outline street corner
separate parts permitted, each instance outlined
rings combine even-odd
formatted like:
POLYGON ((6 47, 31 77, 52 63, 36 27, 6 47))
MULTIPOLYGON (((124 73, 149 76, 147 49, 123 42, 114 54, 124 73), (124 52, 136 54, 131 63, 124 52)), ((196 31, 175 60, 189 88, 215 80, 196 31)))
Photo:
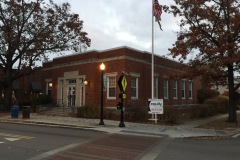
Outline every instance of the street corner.
POLYGON ((236 138, 240 137, 240 129, 236 128, 235 129, 231 128, 227 128, 229 129, 226 129, 222 132, 224 132, 226 137, 235 138, 236 138))

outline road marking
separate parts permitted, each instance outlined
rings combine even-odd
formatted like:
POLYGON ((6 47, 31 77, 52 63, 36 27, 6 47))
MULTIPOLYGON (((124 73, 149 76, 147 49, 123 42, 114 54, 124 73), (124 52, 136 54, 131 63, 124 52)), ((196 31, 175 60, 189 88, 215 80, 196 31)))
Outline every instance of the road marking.
POLYGON ((240 136, 240 133, 233 135, 232 138, 236 138, 240 136))
POLYGON ((0 142, 0 144, 1 144, 5 142, 0 142))
POLYGON ((3 138, 9 141, 14 141, 19 140, 21 139, 15 138, 3 138))
POLYGON ((25 136, 13 134, 4 133, 0 133, 0 136, 5 137, 17 138, 22 139, 30 139, 35 138, 30 136, 25 136))
POLYGON ((48 157, 58 153, 62 151, 65 151, 66 150, 80 145, 82 143, 74 143, 76 144, 71 144, 57 149, 46 152, 36 156, 29 159, 27 160, 41 160, 48 157))
MULTIPOLYGON (((93 140, 89 139, 88 140, 84 140, 78 143, 74 143, 63 147, 59 148, 49 151, 46 152, 36 156, 29 159, 27 160, 41 160, 53 155, 66 150, 80 145, 87 143, 93 140)), ((97 137, 96 139, 98 139, 97 137)))

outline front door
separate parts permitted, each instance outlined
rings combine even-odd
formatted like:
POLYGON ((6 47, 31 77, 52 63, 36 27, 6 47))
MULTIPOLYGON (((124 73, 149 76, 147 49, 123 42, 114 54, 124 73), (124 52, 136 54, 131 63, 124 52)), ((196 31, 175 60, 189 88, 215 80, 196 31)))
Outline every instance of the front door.
POLYGON ((68 89, 68 106, 70 107, 74 107, 75 106, 76 96, 76 87, 74 86, 69 86, 68 89))

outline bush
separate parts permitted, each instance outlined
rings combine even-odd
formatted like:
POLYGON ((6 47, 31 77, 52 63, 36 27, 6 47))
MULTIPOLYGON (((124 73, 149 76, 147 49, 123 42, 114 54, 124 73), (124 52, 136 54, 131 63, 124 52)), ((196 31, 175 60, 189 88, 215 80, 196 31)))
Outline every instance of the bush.
POLYGON ((217 109, 218 113, 227 113, 228 111, 228 104, 229 98, 226 96, 220 95, 220 96, 213 98, 205 100, 204 104, 207 104, 215 106, 217 109))
POLYGON ((190 106, 190 110, 191 118, 198 118, 212 116, 218 114, 218 110, 217 106, 209 104, 200 104, 198 105, 192 105, 190 106))
POLYGON ((201 116, 203 117, 207 117, 212 116, 218 114, 218 110, 217 106, 211 105, 202 105, 202 112, 201 116))
POLYGON ((40 105, 46 105, 51 103, 52 101, 51 97, 47 95, 39 95, 38 97, 34 97, 31 102, 32 107, 33 106, 40 105))
POLYGON ((76 117, 81 118, 99 118, 100 114, 100 107, 91 106, 87 105, 80 107, 77 108, 77 112, 76 117))
POLYGON ((104 116, 106 119, 115 120, 120 120, 120 113, 119 115, 120 112, 115 108, 117 107, 111 107, 107 108, 104 112, 104 116))
POLYGON ((31 101, 31 106, 33 110, 34 114, 36 111, 36 106, 39 105, 47 105, 52 103, 52 100, 50 96, 46 95, 40 95, 36 97, 34 97, 31 101))
POLYGON ((164 106, 164 114, 162 115, 161 116, 165 122, 172 124, 174 124, 178 123, 178 122, 180 118, 179 112, 179 108, 176 106, 164 106))
POLYGON ((201 105, 203 104, 197 105, 198 104, 194 105, 191 105, 189 111, 190 111, 190 115, 192 115, 189 117, 193 118, 197 118, 201 117, 201 113, 202 115, 201 110, 201 105))
POLYGON ((125 119, 131 121, 147 121, 148 117, 149 117, 148 110, 148 103, 144 101, 145 102, 141 101, 137 100, 139 101, 134 101, 126 106, 125 119))
POLYGON ((177 106, 164 106, 164 114, 160 116, 162 121, 172 124, 176 124, 180 123, 180 121, 185 120, 191 118, 198 118, 212 116, 218 113, 218 109, 216 106, 208 104, 193 104, 195 105, 177 106))
POLYGON ((206 88, 204 89, 200 89, 197 91, 198 99, 198 100, 200 104, 204 103, 205 100, 215 97, 219 96, 219 92, 218 91, 206 88))

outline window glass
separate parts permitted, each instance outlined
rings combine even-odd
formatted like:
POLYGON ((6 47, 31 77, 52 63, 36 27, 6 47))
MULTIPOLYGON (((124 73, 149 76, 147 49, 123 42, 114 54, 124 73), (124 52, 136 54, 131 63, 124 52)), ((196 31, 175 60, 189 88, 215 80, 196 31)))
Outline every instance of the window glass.
POLYGON ((189 81, 189 99, 192 99, 192 81, 189 81))
POLYGON ((133 99, 136 98, 134 99, 138 98, 138 78, 136 77, 132 77, 131 80, 131 98, 133 99))
POLYGON ((168 99, 168 80, 164 80, 164 99, 168 99))
POLYGON ((116 77, 108 77, 108 98, 116 98, 116 77))
POLYGON ((173 83, 173 98, 176 99, 178 98, 177 89, 178 91, 177 86, 177 80, 174 80, 173 83))
POLYGON ((182 87, 181 91, 182 95, 182 99, 185 99, 185 80, 182 80, 182 86, 180 87, 182 87))
POLYGON ((154 98, 156 98, 157 100, 158 96, 158 77, 154 77, 154 98))

